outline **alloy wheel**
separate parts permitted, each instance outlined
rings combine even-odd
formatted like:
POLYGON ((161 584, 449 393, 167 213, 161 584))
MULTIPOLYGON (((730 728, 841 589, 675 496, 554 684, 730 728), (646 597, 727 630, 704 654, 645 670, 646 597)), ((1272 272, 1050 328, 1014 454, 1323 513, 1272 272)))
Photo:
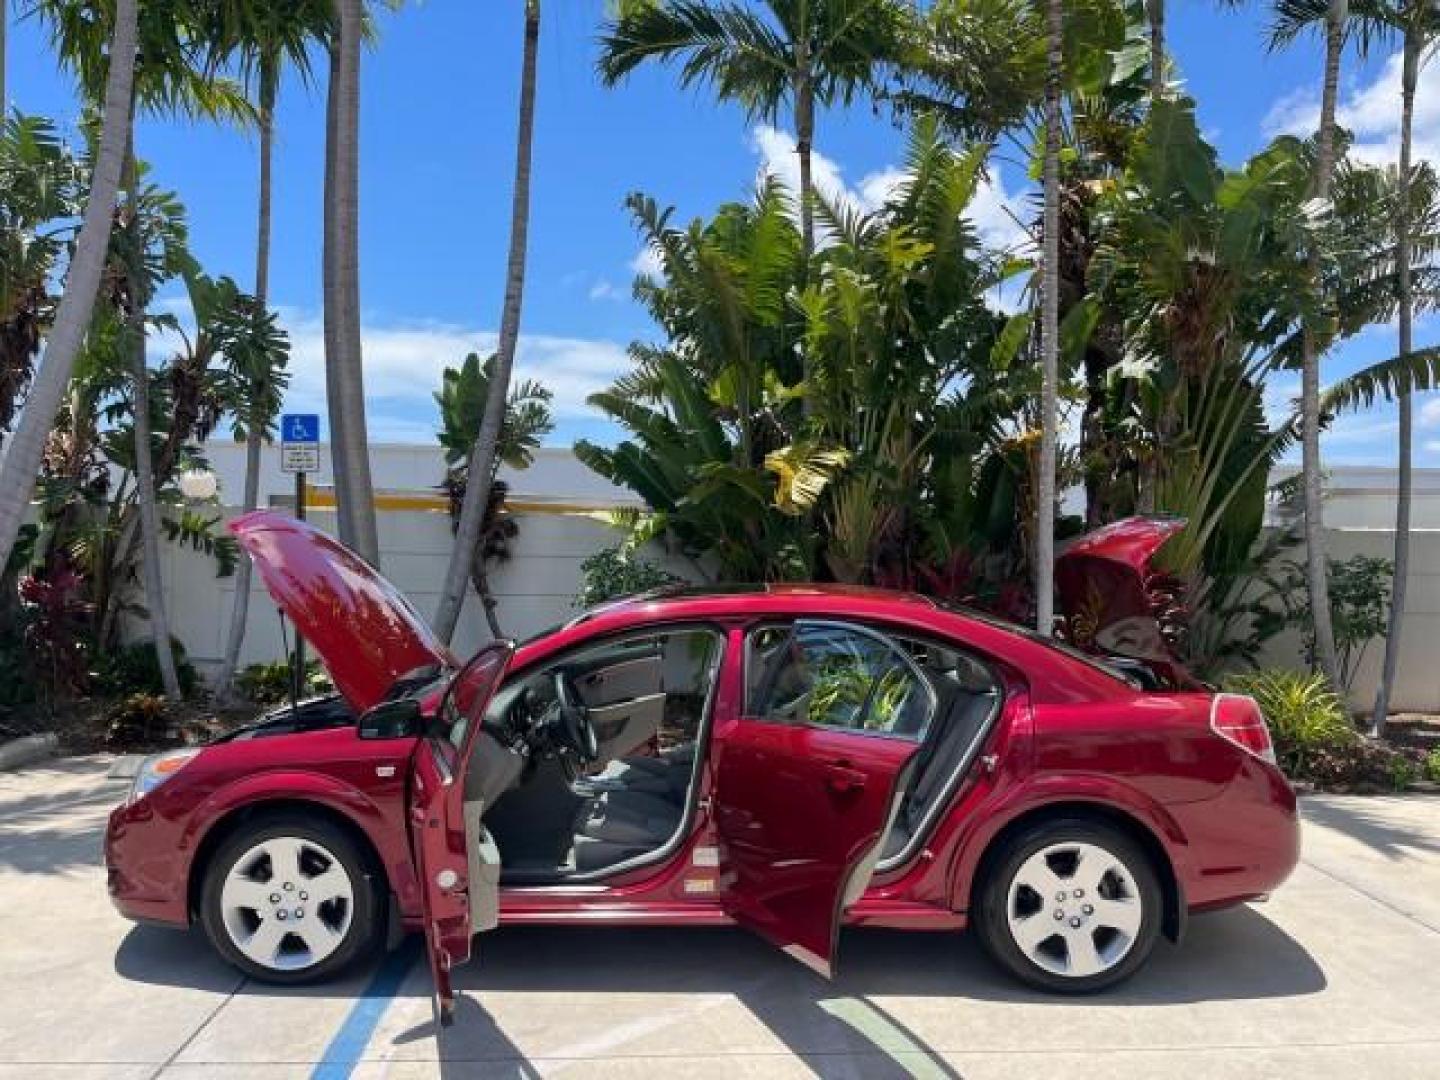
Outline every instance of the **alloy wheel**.
POLYGON ((298 971, 319 963, 336 951, 345 940, 355 915, 355 884, 339 859, 324 846, 308 838, 283 836, 267 838, 246 850, 231 866, 220 889, 220 910, 224 927, 235 947, 252 962, 275 971, 298 971))
POLYGON ((1139 934, 1143 919, 1143 903, 1134 872, 1114 853, 1092 842, 1062 841, 1041 848, 1022 863, 1010 882, 1006 902, 1006 921, 1011 938, 1030 962, 1055 975, 1080 979, 1101 974, 1117 966, 1129 954, 1139 934))

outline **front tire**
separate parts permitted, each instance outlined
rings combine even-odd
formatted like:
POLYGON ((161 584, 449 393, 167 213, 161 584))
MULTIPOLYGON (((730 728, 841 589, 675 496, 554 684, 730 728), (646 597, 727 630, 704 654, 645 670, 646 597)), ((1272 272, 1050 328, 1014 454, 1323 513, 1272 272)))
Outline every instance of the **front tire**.
POLYGON ((1122 982, 1142 966, 1152 950, 1160 928, 1164 897, 1149 855, 1127 833, 1108 825, 1076 817, 1043 821, 1011 838, 993 862, 980 890, 977 930, 987 951, 1004 968, 1023 981, 1049 991, 1068 994, 1092 993, 1122 982))
POLYGON ((200 920, 213 946, 227 961, 252 978, 270 983, 297 984, 327 980, 377 950, 382 925, 383 899, 365 853, 347 831, 326 820, 292 813, 265 818, 226 837, 209 862, 202 888, 200 920))

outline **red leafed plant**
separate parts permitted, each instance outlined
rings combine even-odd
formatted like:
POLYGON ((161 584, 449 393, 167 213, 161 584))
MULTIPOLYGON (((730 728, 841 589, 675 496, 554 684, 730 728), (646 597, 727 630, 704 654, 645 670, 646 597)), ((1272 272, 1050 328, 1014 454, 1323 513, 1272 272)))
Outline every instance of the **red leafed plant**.
POLYGON ((36 674, 51 700, 83 689, 86 679, 88 652, 84 635, 90 608, 84 597, 84 580, 78 573, 63 564, 44 574, 29 574, 19 580, 18 589, 25 621, 24 642, 36 666, 36 674))

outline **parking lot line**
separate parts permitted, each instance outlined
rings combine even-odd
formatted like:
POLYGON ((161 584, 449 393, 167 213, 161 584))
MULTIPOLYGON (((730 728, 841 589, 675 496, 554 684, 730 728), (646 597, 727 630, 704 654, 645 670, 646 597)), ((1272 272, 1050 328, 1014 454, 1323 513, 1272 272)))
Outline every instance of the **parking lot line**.
POLYGON ((312 1072, 312 1080, 348 1080, 362 1057, 377 1026, 419 954, 419 936, 411 935, 393 952, 387 956, 349 1012, 312 1072))

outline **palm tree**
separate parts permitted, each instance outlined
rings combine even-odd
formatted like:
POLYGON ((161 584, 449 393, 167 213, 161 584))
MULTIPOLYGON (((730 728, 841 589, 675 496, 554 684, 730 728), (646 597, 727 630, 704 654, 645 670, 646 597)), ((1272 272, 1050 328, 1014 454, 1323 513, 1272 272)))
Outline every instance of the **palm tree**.
POLYGON ((166 698, 176 703, 183 697, 174 660, 164 599, 160 549, 160 533, 150 421, 150 399, 146 350, 146 310, 153 291, 147 273, 140 202, 139 168, 133 151, 134 99, 131 103, 131 148, 126 157, 127 212, 124 231, 128 311, 126 317, 130 353, 136 499, 142 549, 142 567, 147 616, 166 698))
POLYGON ((767 14, 724 0, 633 0, 620 5, 617 16, 606 24, 601 41, 600 74, 605 85, 614 85, 645 61, 680 62, 682 85, 711 84, 720 99, 739 101, 751 118, 774 122, 784 106, 792 111, 800 173, 802 243, 807 262, 814 249, 814 213, 812 161, 816 105, 848 104, 857 92, 872 86, 878 66, 900 59, 907 35, 909 6, 894 0, 764 0, 767 14))
POLYGON ((20 421, 0 468, 0 567, 8 564, 39 470, 47 436, 64 397, 74 363, 85 336, 107 256, 116 203, 127 147, 137 39, 137 0, 117 0, 106 59, 101 133, 83 223, 69 267, 62 299, 20 421))
MULTIPOLYGON (((489 563, 508 559, 519 528, 505 505, 508 487, 495 477, 501 463, 515 470, 528 468, 544 436, 554 429, 550 406, 553 394, 538 382, 526 380, 511 388, 491 473, 487 481, 489 487, 479 540, 474 550, 470 575, 494 639, 504 636, 496 613, 497 603, 489 586, 489 563)), ((469 485, 468 466, 487 405, 497 357, 493 354, 482 364, 477 353, 468 354, 460 367, 444 369, 441 390, 434 395, 442 423, 436 436, 444 450, 447 469, 445 487, 450 498, 452 520, 457 524, 469 485)))
POLYGON ((1054 533, 1059 363, 1059 227, 1061 111, 1064 17, 1062 0, 1047 0, 1047 64, 1045 88, 1045 143, 1043 172, 1044 198, 1041 270, 1041 348, 1042 372, 1040 461, 1036 496, 1035 577, 1037 630, 1048 637, 1053 631, 1053 605, 1054 533))
POLYGON ((1145 0, 1145 8, 1150 31, 1150 92, 1152 105, 1164 96, 1166 86, 1165 7, 1165 0, 1145 0))
MULTIPOLYGON (((146 310, 155 290, 141 206, 140 171, 135 150, 135 118, 140 109, 156 112, 237 118, 249 115, 249 106, 229 81, 214 78, 195 63, 195 10, 184 0, 148 4, 137 15, 138 57, 127 105, 123 172, 127 195, 122 262, 134 416, 136 498, 148 619, 166 694, 172 701, 180 698, 162 590, 159 525, 150 434, 148 371, 146 365, 146 310)), ((49 24, 58 56, 75 71, 84 97, 94 102, 106 63, 105 19, 95 19, 92 5, 71 0, 40 0, 36 9, 49 24)), ((128 530, 119 547, 123 554, 129 549, 128 530)), ((171 262, 170 272, 178 271, 179 262, 171 262)), ((167 256, 182 254, 166 249, 167 256)))
POLYGON ((374 565, 379 564, 379 554, 365 412, 359 293, 358 211, 358 167, 360 46, 365 24, 364 0, 334 0, 338 30, 331 48, 329 89, 327 103, 326 186, 324 221, 324 306, 327 396, 339 530, 342 541, 374 565))
MULTIPOLYGON (((469 458, 468 477, 493 477, 506 409, 518 337, 525 279, 540 14, 540 0, 525 0, 521 80, 510 240, 505 291, 494 375, 490 379, 484 415, 469 458)), ((467 582, 480 542, 491 486, 483 483, 467 484, 434 626, 442 641, 450 642, 459 618, 467 582)))
MULTIPOLYGON (((336 14, 330 0, 227 0, 213 8, 203 31, 215 66, 236 61, 247 84, 253 86, 259 130, 259 168, 254 297, 262 308, 268 301, 271 238, 272 160, 275 107, 281 75, 287 63, 309 84, 312 74, 310 45, 332 39, 336 14)), ((234 596, 225 649, 214 689, 222 701, 227 697, 243 643, 248 615, 252 563, 244 558, 237 565, 234 596)), ((258 505, 261 449, 267 435, 267 425, 246 422, 243 426, 246 448, 243 509, 250 512, 258 505)))
MULTIPOLYGON (((1320 362, 1322 347, 1313 316, 1304 319, 1300 353, 1301 383, 1303 530, 1306 547, 1306 579, 1313 622, 1316 661, 1332 685, 1339 686, 1339 668, 1329 596, 1320 447, 1320 362)), ((1271 37, 1272 49, 1291 43, 1301 32, 1322 23, 1325 48, 1321 106, 1312 189, 1313 199, 1324 204, 1330 197, 1336 154, 1336 118, 1342 57, 1350 14, 1349 0, 1275 0, 1275 14, 1271 37)), ((1321 278, 1321 251, 1312 246, 1310 271, 1311 287, 1318 289, 1321 278)), ((1237 7, 1237 0, 1226 0, 1237 7)))
MULTIPOLYGON (((1414 110, 1420 65, 1428 48, 1440 38, 1440 8, 1431 0, 1400 0, 1395 5, 1385 4, 1381 18, 1399 29, 1403 36, 1400 145, 1399 150, 1399 199, 1396 236, 1398 285, 1398 353, 1402 360, 1412 355, 1414 306, 1412 263, 1413 212, 1411 196, 1414 110)), ((1392 595, 1381 676, 1372 713, 1371 728, 1374 735, 1383 735, 1397 671, 1402 638, 1410 557, 1410 535, 1413 494, 1413 389, 1407 382, 1398 394, 1398 483, 1392 595)))

